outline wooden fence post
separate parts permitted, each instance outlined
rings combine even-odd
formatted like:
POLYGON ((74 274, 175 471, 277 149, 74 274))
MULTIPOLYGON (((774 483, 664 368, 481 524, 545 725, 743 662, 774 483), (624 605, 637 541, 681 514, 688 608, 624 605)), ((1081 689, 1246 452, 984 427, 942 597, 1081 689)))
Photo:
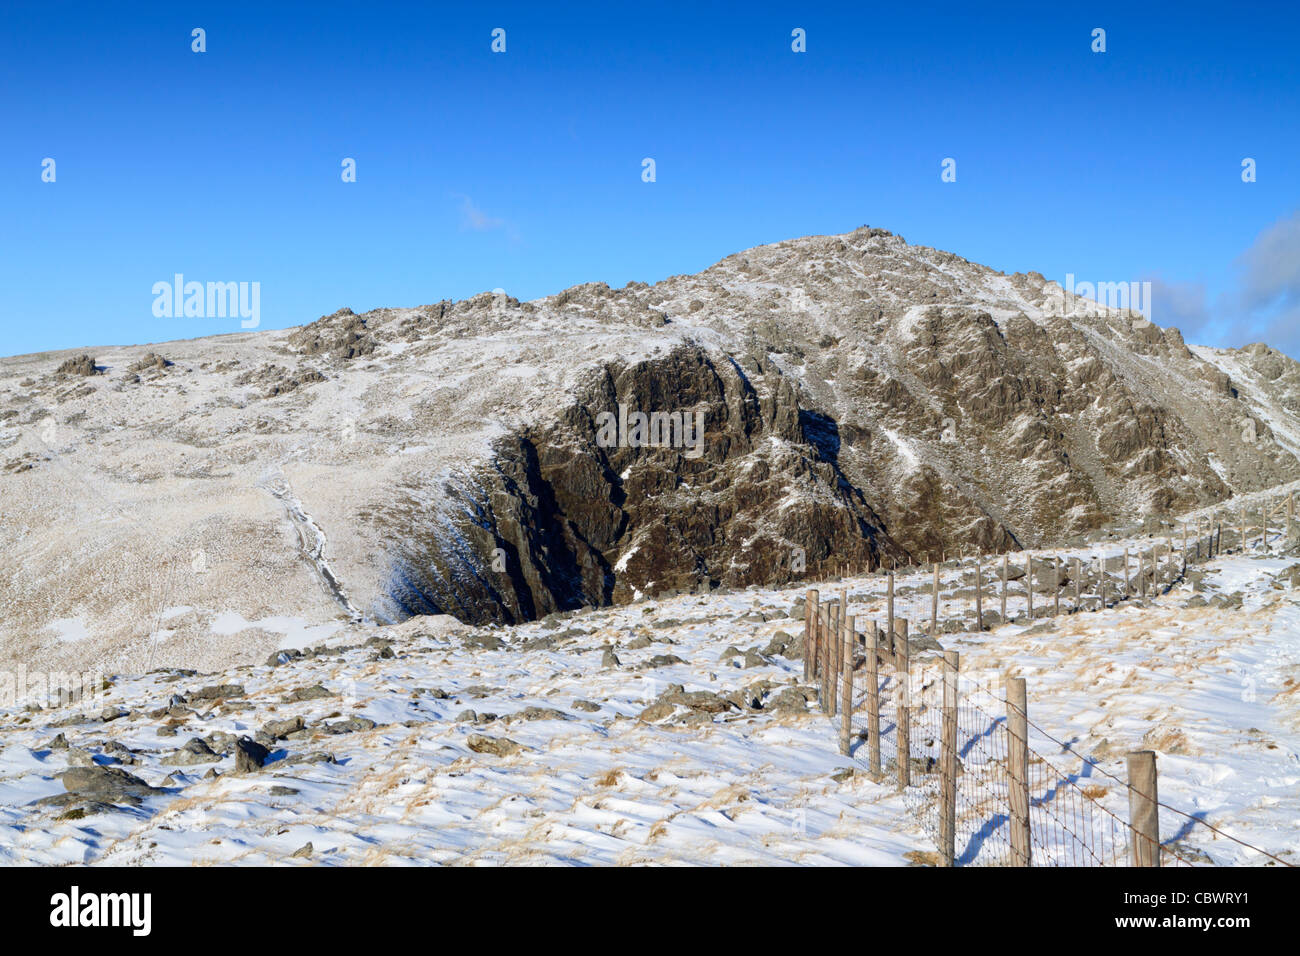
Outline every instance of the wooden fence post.
POLYGON ((836 693, 838 682, 838 653, 837 646, 842 628, 843 614, 843 605, 837 601, 832 601, 826 637, 826 664, 823 683, 826 702, 826 713, 833 717, 837 711, 836 693))
POLYGON ((842 587, 840 595, 839 626, 834 637, 834 647, 835 675, 833 679, 834 694, 838 696, 839 676, 842 672, 845 659, 845 646, 843 635, 847 621, 852 620, 847 615, 848 600, 847 593, 847 588, 842 587))
POLYGON ((1027 607, 1027 616, 1031 624, 1034 616, 1033 597, 1033 588, 1034 582, 1032 564, 1032 556, 1026 554, 1026 585, 1027 607))
POLYGON ((1013 866, 1027 866, 1031 865, 1031 842, 1030 838, 1027 717, 1027 686, 1024 678, 1011 678, 1007 681, 1006 704, 1008 743, 1008 782, 1010 837, 1013 866))
POLYGON ((823 674, 825 667, 825 658, 824 637, 828 603, 818 603, 814 624, 815 633, 814 637, 815 655, 814 679, 817 686, 818 706, 824 710, 825 704, 823 694, 824 681, 823 674))
POLYGON ((1127 758, 1132 865, 1138 867, 1160 867, 1160 857, 1156 756, 1154 751, 1148 750, 1128 753, 1127 758))
POLYGON ((910 652, 908 640, 908 619, 896 619, 893 640, 895 667, 898 684, 896 725, 897 743, 897 776, 899 790, 910 786, 910 652))
POLYGON ((1073 557, 1074 597, 1075 612, 1082 611, 1081 598, 1081 587, 1082 567, 1080 557, 1073 557))
POLYGON ((936 563, 933 570, 931 621, 930 633, 932 638, 937 640, 938 628, 939 595, 940 585, 940 566, 936 563))
POLYGON ((845 619, 845 625, 841 647, 842 654, 840 715, 841 719, 841 752, 848 757, 851 752, 851 722, 853 694, 853 654, 856 629, 856 618, 848 615, 845 619))
POLYGON ((886 629, 891 641, 895 626, 894 575, 892 571, 888 573, 887 584, 887 614, 886 629))
POLYGON ((808 589, 806 593, 805 602, 804 662, 804 681, 810 681, 813 677, 815 662, 815 647, 814 624, 816 612, 820 601, 819 592, 814 589, 808 589))
POLYGON ((1061 584, 1059 579, 1061 571, 1061 560, 1058 554, 1053 556, 1053 586, 1054 597, 1053 614, 1059 616, 1060 612, 1060 600, 1061 584))
POLYGON ((822 699, 822 714, 831 714, 831 703, 827 699, 829 692, 827 686, 827 676, 831 670, 831 629, 835 624, 835 602, 827 601, 822 607, 822 643, 816 655, 820 664, 819 676, 822 680, 820 695, 822 699))
POLYGON ((874 620, 869 623, 866 633, 867 675, 867 723, 869 750, 869 770, 876 781, 881 775, 880 718, 879 672, 878 665, 879 633, 874 620))
POLYGON ((1009 572, 1009 554, 1004 551, 1002 560, 1001 579, 1000 612, 1000 624, 1005 625, 1007 618, 1007 595, 1009 572))
POLYGON ((983 631, 982 602, 982 571, 981 556, 977 554, 975 560, 975 607, 976 631, 983 631))
POLYGON ((945 651, 944 656, 940 770, 941 778, 940 821, 940 855, 945 866, 955 866, 956 785, 957 707, 959 656, 957 651, 945 651))

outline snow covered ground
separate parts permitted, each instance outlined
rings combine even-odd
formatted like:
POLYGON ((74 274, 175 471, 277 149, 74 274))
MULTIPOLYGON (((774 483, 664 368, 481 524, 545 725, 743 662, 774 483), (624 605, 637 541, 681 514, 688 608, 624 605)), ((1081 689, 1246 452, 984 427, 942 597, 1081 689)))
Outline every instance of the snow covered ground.
MULTIPOLYGON (((909 797, 863 774, 861 743, 852 758, 839 756, 833 722, 817 712, 790 638, 802 634, 801 587, 688 596, 570 614, 511 628, 472 628, 444 618, 416 618, 395 628, 348 625, 329 638, 330 650, 202 675, 172 670, 119 678, 91 706, 0 711, 0 863, 579 864, 901 864, 932 861, 935 848, 909 797), (236 739, 251 736, 270 750, 263 767, 239 773, 236 739), (92 764, 133 774, 126 797, 94 769, 64 778, 65 770, 92 764)), ((966 694, 992 693, 983 704, 999 715, 1002 677, 1028 678, 1031 748, 1123 820, 1128 818, 1123 790, 1082 762, 1085 756, 1122 778, 1124 752, 1145 747, 1158 751, 1160 799, 1288 862, 1300 859, 1300 602, 1289 583, 1296 557, 1271 554, 1225 555, 1196 568, 1169 594, 1096 612, 1017 622, 1018 597, 1009 605, 1011 623, 987 632, 941 634, 943 647, 961 652, 966 694)), ((1164 812, 1161 837, 1185 859, 1218 864, 1262 864, 1267 857, 1164 812)), ((884 577, 875 575, 822 585, 824 598, 844 588, 858 620, 883 617, 884 577)), ((963 863, 994 863, 998 822, 964 820, 957 849, 963 863)), ((928 572, 898 576, 898 614, 928 620, 928 572)), ((944 618, 957 618, 969 605, 970 569, 949 568, 943 574, 944 618)))

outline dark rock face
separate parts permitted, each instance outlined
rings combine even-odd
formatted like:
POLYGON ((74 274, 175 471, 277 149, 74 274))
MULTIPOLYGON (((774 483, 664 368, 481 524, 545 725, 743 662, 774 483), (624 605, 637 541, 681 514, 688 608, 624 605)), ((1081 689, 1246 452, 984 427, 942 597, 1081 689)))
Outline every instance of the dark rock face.
POLYGON ((771 365, 746 372, 735 360, 719 363, 701 348, 682 347, 655 361, 607 366, 551 430, 516 435, 500 443, 494 470, 475 499, 466 501, 460 553, 449 556, 430 541, 428 550, 411 550, 392 576, 391 599, 398 614, 449 613, 472 620, 520 621, 586 605, 632 601, 636 592, 653 593, 789 581, 829 560, 876 568, 883 558, 906 560, 905 551, 883 530, 881 520, 839 468, 836 424, 826 417, 800 408, 796 388, 771 365), (628 441, 607 446, 600 431, 623 405, 628 411, 703 413, 703 442, 635 448, 628 441))

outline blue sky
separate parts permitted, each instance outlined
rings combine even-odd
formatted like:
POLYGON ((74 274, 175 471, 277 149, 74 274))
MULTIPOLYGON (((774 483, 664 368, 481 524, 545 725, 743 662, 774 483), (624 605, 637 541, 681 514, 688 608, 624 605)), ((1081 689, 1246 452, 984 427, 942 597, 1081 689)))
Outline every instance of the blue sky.
POLYGON ((0 35, 0 213, 4 224, 0 355, 88 345, 160 341, 238 330, 238 319, 154 317, 152 284, 181 272, 190 280, 260 282, 262 327, 297 325, 338 309, 416 305, 499 287, 526 299, 595 279, 616 285, 700 270, 730 253, 764 242, 873 224, 1000 269, 1100 281, 1156 280, 1155 318, 1209 344, 1240 344, 1264 337, 1300 356, 1300 38, 1297 5, 1195 5, 1146 12, 1137 4, 1003 5, 996 14, 967 5, 787 4, 311 4, 112 4, 6 3, 0 35), (957 159, 957 183, 940 182, 942 158, 957 159), (341 182, 342 158, 357 160, 357 182, 341 182), (1257 160, 1257 182, 1241 182, 1242 158, 1257 160), (791 52, 791 29, 806 30, 807 53, 791 52), (489 51, 494 27, 506 29, 506 53, 489 51), (191 52, 192 28, 206 30, 207 52, 191 52), (1106 29, 1107 52, 1091 52, 1093 28, 1106 29), (643 157, 657 161, 657 182, 641 181, 643 157), (43 158, 56 160, 56 182, 41 182, 43 158))

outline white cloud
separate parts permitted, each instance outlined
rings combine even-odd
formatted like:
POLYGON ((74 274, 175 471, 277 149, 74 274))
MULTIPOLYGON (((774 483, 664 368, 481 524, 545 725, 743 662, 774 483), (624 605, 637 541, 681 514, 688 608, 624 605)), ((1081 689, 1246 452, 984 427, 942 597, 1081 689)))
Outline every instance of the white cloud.
POLYGON ((477 232, 489 232, 501 230, 513 241, 517 241, 520 233, 514 224, 502 218, 489 215, 468 196, 462 194, 460 205, 461 220, 462 228, 477 232))

